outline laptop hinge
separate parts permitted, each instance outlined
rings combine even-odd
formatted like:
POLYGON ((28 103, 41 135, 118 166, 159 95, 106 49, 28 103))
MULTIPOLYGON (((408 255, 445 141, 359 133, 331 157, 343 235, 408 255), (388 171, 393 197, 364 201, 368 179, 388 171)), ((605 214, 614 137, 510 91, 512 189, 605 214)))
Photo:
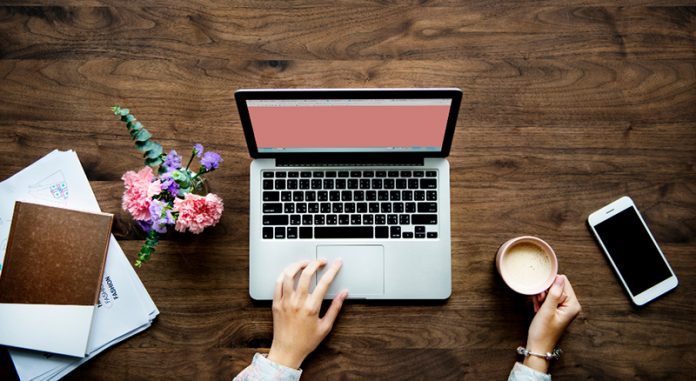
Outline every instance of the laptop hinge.
POLYGON ((301 159, 295 158, 276 158, 276 166, 400 166, 405 165, 416 166, 420 166, 424 165, 424 158, 419 158, 377 159, 371 158, 355 158, 335 159, 305 158, 301 159))

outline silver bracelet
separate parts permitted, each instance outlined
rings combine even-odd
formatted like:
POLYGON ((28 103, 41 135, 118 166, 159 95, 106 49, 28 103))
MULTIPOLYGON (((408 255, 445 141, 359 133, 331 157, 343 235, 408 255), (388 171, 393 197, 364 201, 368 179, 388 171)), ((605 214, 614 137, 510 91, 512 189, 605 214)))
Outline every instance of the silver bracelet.
POLYGON ((517 347, 517 353, 526 357, 533 356, 539 357, 547 360, 551 360, 553 359, 558 360, 563 352, 560 348, 554 348, 552 352, 540 353, 533 352, 521 346, 517 347))

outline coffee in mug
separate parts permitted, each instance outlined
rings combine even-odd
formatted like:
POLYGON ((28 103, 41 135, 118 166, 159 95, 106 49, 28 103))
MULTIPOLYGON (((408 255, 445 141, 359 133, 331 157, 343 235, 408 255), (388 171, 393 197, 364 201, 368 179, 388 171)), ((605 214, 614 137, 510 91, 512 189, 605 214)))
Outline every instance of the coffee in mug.
POLYGON ((558 265, 556 256, 552 248, 544 241, 534 236, 522 236, 507 241, 499 248, 496 258, 496 268, 507 285, 516 292, 527 295, 536 295, 549 288, 557 275, 558 265))

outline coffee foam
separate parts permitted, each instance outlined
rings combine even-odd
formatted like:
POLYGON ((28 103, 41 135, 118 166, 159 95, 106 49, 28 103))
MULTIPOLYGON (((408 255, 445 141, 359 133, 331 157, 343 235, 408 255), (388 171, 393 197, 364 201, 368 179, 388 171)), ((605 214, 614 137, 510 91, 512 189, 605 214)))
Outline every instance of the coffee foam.
POLYGON ((541 248, 531 243, 525 242, 521 242, 516 244, 508 249, 502 260, 501 267, 501 272, 505 280, 512 286, 522 289, 527 289, 540 287, 549 277, 552 271, 552 264, 548 254, 541 248))

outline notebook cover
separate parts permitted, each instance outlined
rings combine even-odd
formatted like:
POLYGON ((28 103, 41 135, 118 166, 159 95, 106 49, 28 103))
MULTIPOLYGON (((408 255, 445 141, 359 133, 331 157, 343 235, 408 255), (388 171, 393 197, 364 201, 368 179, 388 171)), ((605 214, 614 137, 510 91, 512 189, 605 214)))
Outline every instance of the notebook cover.
POLYGON ((22 202, 16 202, 2 270, 0 274, 0 303, 69 305, 95 306, 98 300, 113 218, 112 214, 93 213, 22 202))

